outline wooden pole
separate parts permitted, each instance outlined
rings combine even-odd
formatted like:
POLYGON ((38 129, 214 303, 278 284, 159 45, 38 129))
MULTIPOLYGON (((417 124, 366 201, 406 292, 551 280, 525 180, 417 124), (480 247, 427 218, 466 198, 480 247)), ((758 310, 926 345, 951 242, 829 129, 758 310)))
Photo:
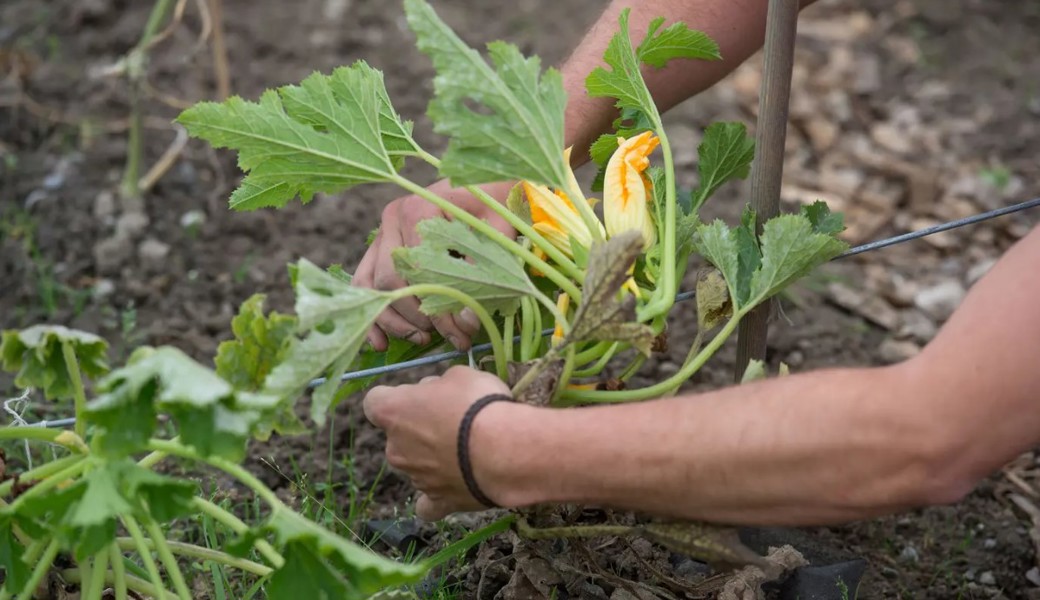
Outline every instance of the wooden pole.
MULTIPOLYGON (((769 0, 764 48, 764 63, 756 137, 756 146, 751 178, 751 197, 759 234, 763 223, 778 214, 783 167, 795 42, 800 0, 769 0)), ((738 343, 735 381, 740 381, 751 359, 765 359, 769 317, 774 303, 768 300, 742 319, 738 331, 738 343)))

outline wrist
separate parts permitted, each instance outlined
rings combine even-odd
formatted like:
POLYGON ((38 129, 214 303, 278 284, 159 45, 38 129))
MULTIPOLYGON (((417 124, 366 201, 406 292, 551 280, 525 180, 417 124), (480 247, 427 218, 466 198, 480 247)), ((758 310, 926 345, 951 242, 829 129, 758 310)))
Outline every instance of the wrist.
POLYGON ((483 493, 496 504, 505 508, 516 508, 541 502, 544 491, 544 465, 540 464, 540 442, 544 434, 545 419, 544 410, 528 405, 512 402, 497 402, 486 407, 474 421, 470 434, 470 456, 476 481, 483 493))

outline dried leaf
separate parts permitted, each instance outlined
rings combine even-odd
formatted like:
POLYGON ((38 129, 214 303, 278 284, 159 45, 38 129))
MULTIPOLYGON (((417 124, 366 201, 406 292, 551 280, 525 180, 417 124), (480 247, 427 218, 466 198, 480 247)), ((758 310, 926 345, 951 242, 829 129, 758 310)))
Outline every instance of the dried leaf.
POLYGON ((700 272, 696 286, 696 297, 698 317, 698 327, 701 332, 707 332, 721 324, 732 315, 732 303, 730 298, 727 283, 718 269, 711 269, 700 272))
POLYGON ((735 529, 700 523, 684 522, 673 522, 669 523, 650 523, 640 527, 640 533, 644 537, 669 549, 707 563, 717 570, 727 570, 752 565, 765 568, 769 565, 764 558, 755 553, 742 543, 735 529))
POLYGON ((514 396, 516 401, 537 406, 547 406, 555 396, 563 370, 564 362, 563 358, 555 358, 547 361, 543 359, 522 363, 512 362, 507 365, 510 387, 514 389, 514 396), (521 390, 515 390, 516 385, 529 374, 534 369, 533 380, 527 382, 521 390))
POLYGON ((629 270, 642 249, 643 240, 641 232, 635 230, 612 237, 609 241, 595 243, 590 252, 588 268, 584 284, 582 301, 575 313, 570 333, 566 336, 564 343, 588 341, 617 341, 629 343, 648 357, 655 337, 652 328, 636 321, 635 298, 629 295, 622 301, 617 299, 618 292, 629 276, 629 270))
POLYGON ((509 210, 525 222, 530 225, 532 222, 530 207, 525 198, 521 184, 516 184, 511 189, 506 199, 506 205, 509 210))

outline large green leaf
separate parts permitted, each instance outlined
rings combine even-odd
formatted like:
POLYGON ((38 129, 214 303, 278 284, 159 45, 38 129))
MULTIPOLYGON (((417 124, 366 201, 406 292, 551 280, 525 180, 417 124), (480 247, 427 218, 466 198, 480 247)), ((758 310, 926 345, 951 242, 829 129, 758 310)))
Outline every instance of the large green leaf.
POLYGON ((41 388, 48 399, 69 399, 73 397, 73 383, 69 376, 63 352, 63 344, 70 345, 77 359, 82 375, 91 378, 99 377, 108 372, 107 355, 108 344, 105 340, 95 335, 57 325, 38 325, 20 331, 16 330, 4 331, 0 340, 0 361, 5 371, 16 372, 15 385, 25 388, 30 387, 41 388))
POLYGON ((403 122, 392 109, 380 73, 361 61, 349 67, 338 68, 329 75, 314 73, 299 84, 266 91, 256 103, 233 97, 221 103, 201 102, 184 111, 177 119, 193 136, 205 139, 216 147, 226 147, 238 151, 239 165, 248 174, 232 195, 230 206, 244 210, 270 206, 280 207, 298 196, 306 203, 317 193, 335 193, 359 184, 386 181, 394 177, 401 163, 394 156, 417 151, 410 137, 410 124, 403 122))
MULTIPOLYGON (((524 269, 523 264, 517 256, 461 222, 442 219, 426 219, 417 225, 422 242, 418 246, 396 248, 393 253, 396 270, 411 284, 436 284, 446 286, 467 294, 489 311, 497 311, 507 316, 515 313, 521 297, 537 291, 524 269)), ((423 298, 422 311, 432 315, 461 310, 464 306, 454 298, 441 295, 430 295, 423 298)))
POLYGON ((563 118, 566 101, 560 73, 551 67, 542 75, 538 57, 525 58, 514 45, 501 42, 488 43, 488 52, 493 65, 488 64, 479 53, 468 46, 443 22, 425 0, 404 0, 408 24, 416 35, 419 49, 431 58, 437 73, 434 83, 434 97, 427 110, 437 132, 450 136, 448 148, 441 161, 440 172, 456 185, 523 179, 563 189, 567 182, 567 169, 563 156, 564 131, 563 118))
POLYGON ((88 405, 87 418, 102 429, 99 441, 103 449, 112 454, 123 455, 141 450, 155 430, 158 412, 169 412, 177 422, 182 441, 205 455, 218 455, 236 461, 242 459, 246 442, 255 426, 267 412, 273 410, 277 398, 246 392, 236 392, 231 385, 211 370, 199 364, 175 347, 139 348, 125 367, 112 373, 98 384, 102 394, 88 405))
POLYGON ((320 425, 324 423, 326 413, 334 398, 342 375, 355 360, 371 326, 393 299, 389 294, 365 288, 356 287, 339 277, 321 269, 305 259, 301 259, 295 269, 296 310, 298 321, 298 332, 308 334, 304 339, 295 339, 282 360, 270 373, 265 382, 263 393, 280 399, 282 403, 294 404, 295 400, 308 386, 311 381, 324 375, 328 379, 314 391, 310 415, 320 425))
POLYGON ((4 574, 3 589, 11 596, 20 592, 30 579, 30 566, 23 560, 24 548, 19 542, 14 533, 11 515, 0 515, 0 565, 3 569, 4 574))
POLYGON ((747 177, 754 157, 755 141, 746 131, 746 127, 740 122, 717 122, 709 126, 698 149, 699 159, 698 169, 700 178, 699 185, 692 193, 691 211, 696 212, 711 195, 723 184, 734 179, 743 179, 747 177))

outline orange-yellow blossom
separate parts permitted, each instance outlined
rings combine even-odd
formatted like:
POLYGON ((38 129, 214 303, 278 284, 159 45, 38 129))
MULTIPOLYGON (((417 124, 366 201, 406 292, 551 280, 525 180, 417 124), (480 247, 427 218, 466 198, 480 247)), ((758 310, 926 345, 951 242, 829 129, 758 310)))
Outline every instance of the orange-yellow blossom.
MULTIPOLYGON (((570 198, 561 190, 554 191, 545 186, 523 180, 522 186, 529 204, 533 228, 567 256, 573 259, 573 249, 571 243, 571 238, 582 247, 588 248, 592 245, 593 234, 570 198)), ((580 189, 572 172, 568 166, 569 181, 573 189, 580 189)), ((564 153, 564 158, 569 164, 570 149, 569 147, 564 153)), ((599 234, 604 235, 602 225, 599 234)), ((582 199, 580 201, 588 202, 590 200, 582 199)))
POLYGON ((652 132, 648 131, 628 139, 618 137, 619 147, 612 155, 607 164, 604 181, 604 219, 608 236, 612 236, 633 230, 641 231, 644 239, 644 250, 648 249, 656 242, 656 230, 649 204, 652 193, 651 184, 645 173, 649 165, 648 155, 659 145, 660 141, 652 132))

